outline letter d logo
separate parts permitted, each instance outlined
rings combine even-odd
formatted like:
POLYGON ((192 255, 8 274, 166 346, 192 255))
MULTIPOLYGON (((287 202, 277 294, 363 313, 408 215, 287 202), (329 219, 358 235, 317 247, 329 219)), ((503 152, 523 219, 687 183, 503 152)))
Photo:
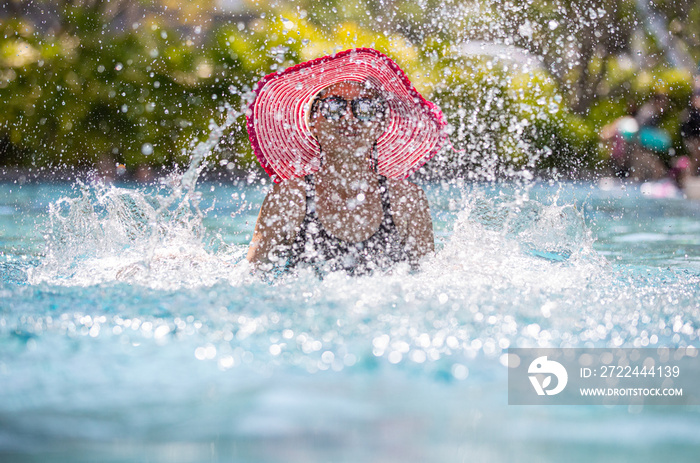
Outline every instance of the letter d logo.
POLYGON ((534 388, 538 395, 556 395, 562 391, 568 382, 568 375, 565 368, 559 362, 548 360, 545 355, 534 360, 528 368, 529 378, 534 388), (547 389, 551 383, 552 375, 556 376, 557 380, 556 387, 552 389, 547 389), (537 374, 547 375, 543 380, 541 385, 537 378, 537 374))

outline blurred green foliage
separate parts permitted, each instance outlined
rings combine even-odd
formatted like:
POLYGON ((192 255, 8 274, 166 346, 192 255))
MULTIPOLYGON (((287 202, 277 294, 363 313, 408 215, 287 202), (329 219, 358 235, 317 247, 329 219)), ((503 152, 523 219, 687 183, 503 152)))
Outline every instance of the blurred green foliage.
MULTIPOLYGON (((276 10, 254 1, 247 2, 249 13, 223 19, 214 15, 210 4, 195 20, 185 22, 151 9, 135 16, 136 20, 115 27, 115 14, 99 7, 101 2, 66 2, 56 11, 58 27, 39 30, 22 14, 0 20, 0 164, 25 166, 68 165, 83 166, 124 164, 131 172, 143 165, 171 167, 188 163, 188 147, 208 133, 211 122, 219 123, 225 114, 224 102, 241 114, 220 155, 244 167, 254 163, 247 140, 243 110, 253 85, 263 75, 315 57, 356 46, 374 47, 396 60, 419 90, 441 107, 452 128, 451 139, 465 153, 447 152, 451 168, 468 170, 476 164, 554 168, 571 173, 591 169, 606 155, 598 143, 599 128, 659 92, 668 94, 673 104, 662 124, 675 138, 676 148, 683 150, 675 127, 692 91, 692 75, 657 63, 642 73, 629 63, 623 42, 610 47, 621 54, 593 54, 581 65, 571 66, 559 75, 548 66, 520 68, 496 56, 464 55, 455 51, 465 33, 458 28, 473 25, 475 31, 497 30, 494 12, 481 7, 467 11, 454 1, 422 1, 324 0, 320 2, 280 2, 276 10), (575 84, 583 82, 581 74, 596 81, 589 102, 585 92, 575 96, 575 84)), ((562 59, 568 48, 556 45, 562 33, 575 33, 547 22, 564 14, 544 2, 534 2, 541 8, 519 19, 521 25, 535 17, 542 20, 542 38, 528 42, 550 47, 549 59, 562 59)), ((627 4, 614 24, 627 35, 616 40, 629 39, 630 11, 627 4)), ((479 38, 496 40, 483 34, 479 38)))
POLYGON ((66 14, 72 29, 57 35, 38 35, 28 23, 17 20, 8 21, 0 25, 1 74, 0 87, 5 110, 0 115, 0 133, 14 148, 15 157, 8 160, 24 165, 39 165, 65 163, 70 165, 93 164, 104 158, 132 166, 169 164, 182 160, 181 152, 193 137, 204 135, 210 118, 217 114, 215 96, 224 94, 223 82, 213 77, 206 59, 193 44, 179 39, 179 34, 155 19, 144 21, 131 31, 115 34, 106 33, 99 18, 78 9, 66 14))

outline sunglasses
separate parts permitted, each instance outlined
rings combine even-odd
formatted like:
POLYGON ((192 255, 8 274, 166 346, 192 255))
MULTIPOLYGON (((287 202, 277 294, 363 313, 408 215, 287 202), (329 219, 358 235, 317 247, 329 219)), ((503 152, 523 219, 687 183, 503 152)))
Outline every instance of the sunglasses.
POLYGON ((387 110, 387 104, 383 99, 377 98, 360 97, 351 100, 347 100, 339 96, 333 96, 316 100, 313 104, 311 110, 312 115, 318 112, 326 119, 336 121, 343 117, 347 112, 349 102, 353 116, 358 120, 363 122, 372 121, 383 118, 387 110))

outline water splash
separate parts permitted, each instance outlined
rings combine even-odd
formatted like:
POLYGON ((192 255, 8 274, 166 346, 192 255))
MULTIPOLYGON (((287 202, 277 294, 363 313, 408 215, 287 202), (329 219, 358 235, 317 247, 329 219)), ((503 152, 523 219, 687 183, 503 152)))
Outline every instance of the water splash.
MULTIPOLYGON (((574 206, 542 203, 519 195, 489 195, 478 188, 462 191, 464 198, 446 246, 424 262, 422 270, 413 274, 407 266, 398 266, 389 272, 353 279, 342 273, 333 273, 321 281, 311 270, 281 276, 270 285, 250 276, 246 264, 232 265, 228 259, 235 253, 223 254, 208 250, 187 221, 181 229, 167 221, 153 244, 153 228, 138 225, 156 219, 155 208, 148 214, 125 213, 122 207, 109 207, 110 214, 102 217, 85 204, 92 199, 86 194, 75 200, 60 229, 86 238, 62 252, 83 251, 83 258, 75 259, 71 265, 52 269, 50 283, 77 286, 123 281, 153 289, 210 288, 208 298, 196 303, 203 311, 182 326, 200 325, 193 334, 203 341, 193 348, 196 357, 202 361, 215 360, 222 370, 254 362, 257 369, 277 365, 297 365, 310 372, 329 369, 339 370, 359 362, 372 363, 382 359, 390 363, 431 364, 430 369, 449 373, 456 358, 472 358, 481 353, 495 357, 512 344, 538 345, 543 342, 576 342, 564 338, 571 315, 557 300, 586 290, 610 278, 610 267, 592 249, 593 240, 580 212, 574 206), (133 243, 140 240, 149 243, 150 254, 144 259, 144 249, 133 243), (567 255, 556 259, 544 259, 535 252, 567 255), (551 326, 541 321, 531 328, 529 320, 546 320, 552 317, 551 326), (267 301, 272 294, 282 305, 267 301), (515 300, 520 308, 511 311, 515 300), (233 305, 236 311, 221 309, 233 305), (562 310, 566 316, 552 316, 562 310)), ((180 321, 189 317, 184 313, 173 313, 164 325, 158 316, 150 320, 149 336, 177 331, 180 321)), ((112 187, 98 197, 104 203, 124 201, 125 193, 112 187)), ((120 332, 133 322, 124 307, 112 327, 120 332)), ((132 191, 125 197, 142 199, 142 193, 132 191)))
POLYGON ((235 263, 242 260, 243 251, 234 247, 222 246, 225 250, 218 253, 209 251, 204 241, 206 231, 202 221, 207 212, 200 209, 201 193, 196 190, 197 181, 206 164, 206 160, 227 129, 235 123, 239 114, 229 108, 223 124, 211 123, 208 139, 197 144, 192 151, 188 168, 183 174, 174 173, 162 179, 154 191, 121 188, 96 182, 90 184, 76 183, 80 195, 74 198, 64 197, 49 206, 49 222, 45 256, 40 266, 28 270, 29 284, 44 282, 66 285, 87 286, 113 281, 121 281, 140 284, 149 287, 172 287, 210 285, 225 276, 236 275, 235 263))
MULTIPOLYGON (((608 307, 632 288, 643 291, 658 284, 627 280, 593 249, 594 240, 581 210, 573 204, 560 204, 557 196, 547 202, 531 197, 531 182, 510 192, 501 185, 446 182, 456 216, 449 225, 444 246, 415 273, 400 265, 389 272, 355 278, 337 272, 320 281, 312 271, 301 271, 266 282, 250 275, 244 256, 245 246, 224 246, 218 250, 206 244, 211 232, 203 225, 208 211, 199 208, 204 195, 195 188, 207 158, 235 117, 231 115, 222 126, 213 125, 209 139, 194 148, 189 169, 182 175, 171 175, 152 193, 100 185, 80 185, 78 198, 64 198, 52 205, 46 255, 41 265, 29 271, 30 284, 46 283, 68 287, 110 287, 121 281, 137 287, 136 299, 154 290, 176 290, 186 301, 169 304, 159 292, 156 306, 169 306, 168 317, 147 313, 148 330, 131 333, 131 338, 155 339, 156 344, 169 342, 172 333, 186 332, 196 359, 216 362, 221 370, 252 363, 260 371, 275 365, 300 367, 308 371, 339 370, 359 362, 369 367, 380 360, 394 364, 425 365, 448 376, 463 377, 463 362, 482 354, 496 359, 509 346, 576 346, 584 343, 619 345, 626 342, 642 342, 635 313, 656 314, 641 321, 649 343, 652 335, 658 342, 678 333, 659 328, 660 315, 636 298, 615 312, 608 307)), ((120 306, 118 316, 102 321, 116 334, 143 322, 142 315, 120 306)), ((689 323, 685 339, 694 339, 693 316, 679 314, 680 329, 689 323)), ((84 323, 86 313, 73 313, 90 337, 95 317, 84 323)), ((670 317, 684 306, 673 303, 664 315, 670 317)))

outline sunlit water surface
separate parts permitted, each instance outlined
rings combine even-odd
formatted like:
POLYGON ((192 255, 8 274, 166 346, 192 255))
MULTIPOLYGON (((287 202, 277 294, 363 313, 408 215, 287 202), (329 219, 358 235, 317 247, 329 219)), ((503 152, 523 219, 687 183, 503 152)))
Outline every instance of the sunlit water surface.
POLYGON ((252 275, 243 258, 266 187, 242 182, 237 185, 202 184, 195 196, 175 197, 167 187, 19 184, 0 184, 0 461, 239 461, 260 462, 637 461, 696 461, 700 451, 700 407, 508 406, 503 354, 508 347, 551 346, 697 346, 700 326, 700 204, 680 199, 649 199, 635 186, 605 192, 590 184, 538 184, 525 191, 511 186, 448 182, 427 184, 439 251, 414 273, 400 266, 390 273, 354 278, 334 273, 321 280, 311 271, 265 278, 252 275))

